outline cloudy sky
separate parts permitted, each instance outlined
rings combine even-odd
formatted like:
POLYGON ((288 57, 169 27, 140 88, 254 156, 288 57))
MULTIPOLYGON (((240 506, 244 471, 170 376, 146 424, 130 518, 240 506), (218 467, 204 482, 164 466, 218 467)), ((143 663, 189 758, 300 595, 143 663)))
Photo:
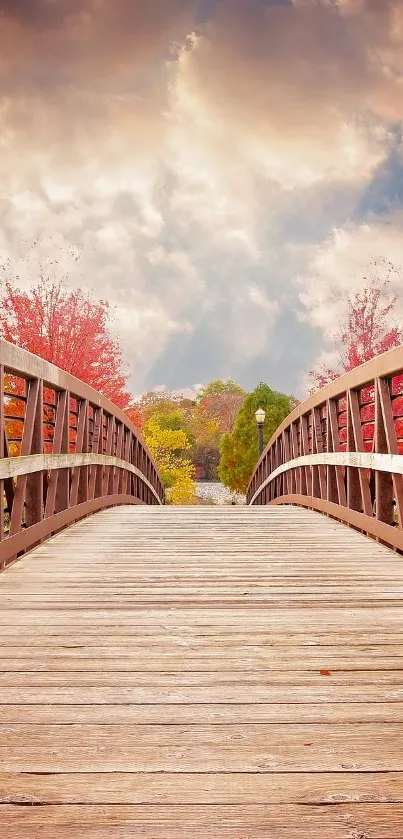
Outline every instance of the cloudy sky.
POLYGON ((136 393, 155 386, 188 387, 215 377, 232 377, 249 389, 263 379, 276 388, 301 395, 306 373, 329 348, 329 333, 338 319, 345 291, 360 284, 373 257, 386 257, 396 262, 396 289, 402 284, 403 246, 403 0, 109 0, 0 0, 0 103, 2 128, 0 136, 0 253, 15 263, 28 252, 32 278, 38 260, 79 247, 82 259, 68 267, 71 283, 87 286, 115 306, 114 329, 122 338, 136 393))

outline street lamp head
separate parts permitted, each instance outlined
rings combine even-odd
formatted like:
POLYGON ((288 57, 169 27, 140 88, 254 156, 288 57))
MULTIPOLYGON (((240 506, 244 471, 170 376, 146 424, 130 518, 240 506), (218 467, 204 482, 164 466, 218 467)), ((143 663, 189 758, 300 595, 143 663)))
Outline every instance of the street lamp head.
POLYGON ((260 408, 256 411, 255 415, 256 419, 258 425, 263 425, 265 420, 265 415, 266 417, 265 411, 260 408))

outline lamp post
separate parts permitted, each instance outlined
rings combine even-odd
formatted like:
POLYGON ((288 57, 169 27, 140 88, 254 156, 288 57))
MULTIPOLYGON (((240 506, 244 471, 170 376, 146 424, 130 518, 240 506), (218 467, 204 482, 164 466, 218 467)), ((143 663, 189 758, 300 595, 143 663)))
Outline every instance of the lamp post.
POLYGON ((263 429, 265 418, 265 411, 259 407, 255 414, 256 419, 258 428, 258 435, 259 453, 259 457, 262 455, 264 447, 263 434, 263 429))

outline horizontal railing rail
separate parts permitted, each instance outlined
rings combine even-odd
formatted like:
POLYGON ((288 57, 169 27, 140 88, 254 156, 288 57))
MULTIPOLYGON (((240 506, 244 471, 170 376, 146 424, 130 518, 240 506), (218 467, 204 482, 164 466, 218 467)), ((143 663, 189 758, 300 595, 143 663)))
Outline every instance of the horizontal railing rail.
POLYGON ((140 434, 124 413, 94 389, 59 368, 20 348, 0 340, 0 487, 2 498, 0 509, 0 570, 30 549, 61 529, 90 514, 107 507, 123 504, 163 504, 165 499, 161 478, 140 434))
POLYGON ((398 550, 403 552, 403 345, 373 359, 335 380, 295 408, 276 431, 260 458, 247 491, 247 502, 251 505, 280 504, 296 504, 322 512, 358 529, 398 550))

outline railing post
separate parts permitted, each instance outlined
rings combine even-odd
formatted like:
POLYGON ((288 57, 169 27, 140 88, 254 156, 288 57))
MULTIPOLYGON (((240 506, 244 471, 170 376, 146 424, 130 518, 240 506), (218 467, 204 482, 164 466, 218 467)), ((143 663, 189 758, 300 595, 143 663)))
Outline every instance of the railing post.
MULTIPOLYGON (((308 455, 309 453, 308 430, 307 419, 306 415, 302 414, 300 420, 301 455, 308 455)), ((311 496, 312 494, 312 479, 311 468, 305 465, 302 469, 301 494, 311 496)))
MULTIPOLYGON (((42 513, 43 487, 43 476, 41 472, 38 478, 37 474, 33 476, 24 475, 17 477, 10 522, 10 535, 18 534, 21 530, 25 504, 29 501, 30 507, 24 516, 24 524, 33 523, 40 520, 42 513)), ((28 390, 21 448, 21 456, 30 455, 39 449, 43 450, 43 427, 42 422, 43 400, 43 385, 39 379, 30 379, 27 384, 28 390)))
MULTIPOLYGON (((97 407, 93 409, 93 429, 91 445, 91 452, 94 454, 102 454, 103 436, 103 411, 101 407, 97 407)), ((101 464, 90 467, 89 480, 88 499, 92 500, 96 497, 100 497, 102 493, 102 478, 103 472, 101 464)))
MULTIPOLYGON (((78 495, 78 504, 84 503, 88 500, 89 484, 89 467, 85 466, 80 468, 79 490, 78 495)), ((83 400, 83 424, 84 426, 82 444, 82 453, 89 453, 89 404, 88 400, 83 400)))
MULTIPOLYGON (((130 462, 131 436, 130 430, 125 428, 124 431, 124 441, 123 458, 126 462, 130 462)), ((120 489, 122 493, 126 495, 129 494, 129 479, 130 473, 125 469, 122 474, 121 485, 120 489)))
MULTIPOLYGON (((347 474, 347 487, 348 491, 347 500, 347 504, 349 508, 364 512, 367 516, 372 516, 372 503, 368 478, 366 470, 354 467, 348 467, 347 474)), ((364 447, 360 411, 359 398, 356 391, 349 390, 347 396, 348 438, 348 447, 350 452, 364 452, 364 447)))
MULTIPOLYGON (((399 455, 399 450, 398 443, 393 414, 389 384, 386 379, 377 379, 376 384, 386 439, 388 453, 391 455, 399 455)), ((393 489, 399 528, 403 528, 403 476, 400 474, 392 473, 393 489)))
MULTIPOLYGON (((123 423, 119 422, 117 426, 116 451, 116 456, 118 459, 122 459, 123 440, 123 436, 124 428, 123 423)), ((114 470, 113 481, 113 493, 111 493, 115 495, 118 493, 120 480, 121 469, 116 466, 114 470)))
MULTIPOLYGON (((107 418, 107 426, 106 447, 105 454, 109 457, 112 453, 112 449, 114 437, 115 428, 115 424, 114 417, 110 414, 107 418)), ((102 496, 107 496, 105 495, 111 494, 111 467, 105 465, 104 470, 102 489, 102 496)))
MULTIPOLYGON (((0 442, 0 458, 4 458, 5 454, 5 429, 4 406, 4 365, 0 363, 0 442)), ((5 483, 2 478, 0 481, 1 504, 0 511, 0 542, 5 538, 5 517, 4 513, 5 491, 5 483)), ((4 569, 5 564, 4 562, 0 562, 0 571, 4 569)))
MULTIPOLYGON (((44 479, 43 470, 34 474, 28 476, 25 500, 26 507, 25 512, 25 526, 28 527, 42 520, 43 516, 44 488, 44 479)), ((44 409, 43 402, 43 382, 38 378, 33 386, 37 392, 36 408, 34 416, 34 422, 31 449, 31 454, 44 454, 44 447, 43 414, 44 409)))
MULTIPOLYGON (((358 471, 355 467, 347 466, 347 504, 349 508, 359 511, 362 507, 362 496, 359 483, 358 471)), ((349 389, 347 395, 347 450, 350 452, 356 451, 353 420, 352 395, 349 389)))
MULTIPOLYGON (((375 513, 378 520, 388 524, 393 525, 394 521, 393 504, 393 483, 391 475, 385 472, 381 472, 377 470, 375 476, 375 513)), ((379 380, 375 380, 375 451, 379 453, 388 453, 388 446, 382 412, 381 393, 381 387, 379 380)))
MULTIPOLYGON (((335 467, 330 465, 331 466, 327 466, 327 500, 332 503, 338 503, 338 499, 335 467)), ((331 421, 330 400, 328 400, 327 404, 326 423, 327 421, 326 440, 326 448, 327 452, 334 452, 331 425, 331 421)))
MULTIPOLYGON (((338 503, 342 506, 347 506, 347 500, 345 486, 342 472, 344 467, 334 466, 328 467, 328 500, 334 503, 338 503)), ((328 452, 341 452, 337 412, 336 399, 329 399, 327 405, 327 418, 328 422, 327 429, 327 446, 328 452)))
MULTIPOLYGON (((293 460, 294 459, 298 458, 298 445, 296 427, 295 423, 293 422, 290 429, 291 437, 291 448, 293 460)), ((292 481, 292 493, 299 493, 300 488, 299 485, 297 487, 297 477, 299 474, 299 469, 293 469, 292 472, 291 483, 292 481)))
MULTIPOLYGON (((284 453, 285 461, 287 462, 291 460, 290 436, 289 429, 285 429, 283 436, 284 442, 284 453)), ((292 490, 290 485, 291 481, 291 477, 288 471, 285 474, 285 479, 286 493, 290 494, 292 490)), ((268 474, 264 475, 267 479, 268 474)))
MULTIPOLYGON (((313 410, 314 427, 315 447, 317 453, 322 454, 324 450, 322 428, 322 419, 320 409, 316 407, 313 410)), ((327 498, 327 480, 326 467, 321 464, 318 466, 319 486, 319 496, 322 500, 327 498)))
MULTIPOLYGON (((52 452, 56 455, 69 452, 69 393, 66 391, 55 392, 55 419, 52 452)), ((45 519, 68 507, 69 478, 67 469, 59 469, 51 471, 47 492, 45 510, 45 519)))

